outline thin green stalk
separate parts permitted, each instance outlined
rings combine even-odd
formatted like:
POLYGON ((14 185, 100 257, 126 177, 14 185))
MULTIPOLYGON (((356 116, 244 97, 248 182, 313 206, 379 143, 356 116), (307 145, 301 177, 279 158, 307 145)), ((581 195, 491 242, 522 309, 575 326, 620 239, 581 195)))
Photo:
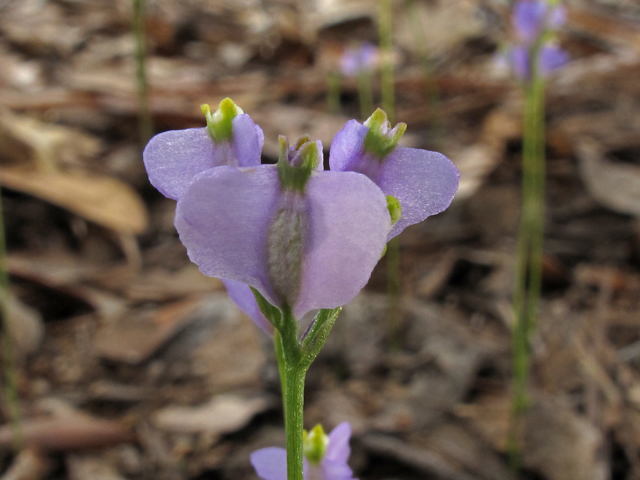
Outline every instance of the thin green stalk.
POLYGON ((304 390, 305 378, 307 369, 303 368, 299 365, 287 365, 285 369, 285 426, 287 458, 287 476, 288 480, 303 480, 303 418, 304 390))
POLYGON ((281 391, 283 402, 283 412, 286 408, 286 402, 284 401, 286 393, 285 384, 285 366, 284 349, 279 331, 275 329, 274 334, 274 342, 276 355, 278 366, 279 376, 281 384, 281 391))
POLYGON ((361 118, 364 122, 373 112, 373 96, 371 82, 371 73, 368 71, 363 71, 358 76, 358 84, 359 102, 361 114, 361 118))
MULTIPOLYGON (((512 340, 513 356, 513 385, 511 422, 509 440, 509 451, 512 469, 518 471, 521 461, 521 451, 519 437, 522 426, 522 416, 529 405, 528 386, 530 363, 530 339, 535 330, 538 308, 541 292, 544 225, 544 179, 545 175, 544 136, 544 81, 537 76, 533 65, 532 81, 525 86, 525 102, 523 128, 523 166, 522 189, 522 210, 518 238, 515 287, 513 303, 515 323, 512 340)), ((538 58, 536 53, 532 58, 538 58)))
POLYGON ((340 114, 340 108, 341 78, 337 72, 329 72, 327 75, 327 82, 328 92, 327 99, 329 111, 334 114, 340 114))
POLYGON ((386 254, 387 270, 387 286, 389 298, 388 312, 389 344, 390 351, 399 351, 402 347, 400 300, 400 292, 401 288, 400 275, 400 245, 398 237, 395 237, 388 242, 386 254))
POLYGON ((139 103, 139 129, 142 145, 146 145, 148 141, 153 135, 153 127, 151 113, 149 103, 149 97, 148 84, 146 72, 146 46, 145 23, 145 0, 133 0, 133 10, 132 25, 135 41, 136 78, 139 103))
POLYGON ((393 124, 394 114, 394 106, 395 102, 394 95, 393 47, 392 30, 392 13, 391 0, 379 0, 379 10, 378 21, 379 39, 382 58, 381 73, 381 84, 382 108, 387 114, 389 121, 393 124))
POLYGON ((443 122, 439 88, 434 73, 431 59, 427 47, 427 42, 424 33, 424 26, 418 9, 417 4, 414 0, 407 0, 405 4, 410 22, 415 45, 418 52, 419 59, 424 72, 426 97, 430 108, 431 122, 437 149, 441 148, 441 145, 444 134, 443 122))
POLYGON ((18 375, 14 347, 12 339, 8 308, 9 300, 9 278, 6 260, 7 256, 2 203, 0 194, 0 311, 2 331, 3 359, 5 383, 4 389, 7 406, 12 427, 12 441, 14 449, 18 451, 22 448, 23 440, 19 398, 18 391, 18 375))

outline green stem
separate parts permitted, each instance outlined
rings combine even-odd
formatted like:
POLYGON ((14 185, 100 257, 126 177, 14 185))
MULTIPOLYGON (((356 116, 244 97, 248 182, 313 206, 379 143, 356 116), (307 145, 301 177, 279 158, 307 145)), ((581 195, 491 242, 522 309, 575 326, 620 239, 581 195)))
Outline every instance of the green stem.
POLYGON ((286 408, 286 404, 284 401, 286 393, 285 384, 285 367, 284 348, 282 342, 281 336, 278 330, 274 330, 274 342, 276 355, 278 366, 279 376, 281 384, 281 391, 283 402, 283 412, 286 408))
POLYGON ((389 298, 388 314, 389 344, 390 351, 400 351, 402 346, 401 329, 400 296, 401 285, 400 280, 400 245, 398 237, 395 237, 388 242, 386 254, 387 270, 387 286, 389 298))
MULTIPOLYGON (((544 180, 545 176, 544 99, 544 81, 538 77, 532 64, 533 73, 531 82, 525 85, 525 99, 523 136, 522 210, 518 238, 515 287, 513 305, 515 322, 512 339, 513 357, 513 386, 511 423, 509 439, 509 452, 513 471, 518 471, 521 461, 521 451, 519 443, 519 434, 522 423, 522 416, 528 407, 529 399, 527 390, 531 360, 530 355, 530 339, 535 330, 539 302, 541 293, 544 226, 544 180)), ((537 52, 533 53, 532 58, 537 58, 537 52)))
POLYGON ((334 114, 340 114, 340 103, 341 83, 341 79, 340 75, 336 72, 330 72, 327 74, 327 78, 328 94, 327 99, 329 111, 334 114))
POLYGON ((303 480, 303 414, 305 378, 307 370, 299 365, 287 365, 285 369, 285 395, 284 399, 285 407, 285 424, 288 480, 303 480))
POLYGON ((14 449, 17 451, 21 450, 23 443, 23 438, 21 425, 20 404, 18 392, 18 377, 17 368, 9 318, 9 278, 7 264, 6 238, 5 234, 2 203, 0 194, 0 312, 2 332, 3 358, 4 367, 5 385, 4 389, 10 420, 12 427, 12 441, 14 449))
POLYGON ((132 25, 135 41, 136 78, 139 102, 139 129, 142 145, 146 145, 148 141, 153 135, 153 127, 149 101, 148 83, 146 72, 146 47, 145 24, 145 0, 133 0, 133 10, 132 25))
POLYGON ((371 83, 371 73, 367 71, 362 71, 358 77, 358 84, 359 102, 361 114, 361 118, 364 122, 373 112, 373 97, 371 83))
POLYGON ((386 112, 390 123, 393 123, 394 115, 394 82, 393 59, 392 19, 392 13, 391 0, 379 0, 379 7, 378 24, 380 47, 382 56, 381 79, 382 109, 386 112))
POLYGON ((407 0, 405 4, 410 22, 415 45, 424 74, 425 82, 425 93, 430 108, 431 120, 431 125, 433 129, 436 147, 441 148, 442 140, 444 133, 442 113, 439 88, 434 73, 432 63, 427 47, 427 41, 424 34, 424 27, 417 4, 414 0, 407 0))

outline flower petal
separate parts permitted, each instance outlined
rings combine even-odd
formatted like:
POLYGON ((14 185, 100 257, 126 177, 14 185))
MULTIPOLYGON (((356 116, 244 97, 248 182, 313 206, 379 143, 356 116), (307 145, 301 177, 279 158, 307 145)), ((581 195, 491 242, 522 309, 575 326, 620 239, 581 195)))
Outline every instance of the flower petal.
POLYGON ((549 75, 556 70, 564 66, 569 60, 569 56, 566 51, 555 45, 545 45, 540 50, 538 59, 539 63, 540 74, 543 78, 549 75))
POLYGON ((244 167, 256 166, 261 164, 261 154, 264 143, 264 134, 261 128, 255 124, 248 114, 240 114, 234 118, 232 122, 233 130, 233 145, 236 151, 238 161, 237 166, 244 167))
POLYGON ((397 146, 385 161, 379 173, 377 183, 385 194, 394 196, 400 201, 402 208, 402 217, 393 225, 389 239, 397 235, 405 228, 410 225, 421 222, 430 216, 441 212, 449 206, 458 188, 460 172, 448 158, 437 152, 397 146))
POLYGON ((350 467, 346 463, 333 461, 329 460, 325 460, 321 463, 323 474, 323 480, 353 480, 353 473, 350 467))
POLYGON ((230 143, 216 144, 210 136, 207 128, 197 128, 164 132, 153 137, 147 145, 143 153, 144 162, 151 183, 164 195, 175 200, 179 199, 196 175, 210 168, 223 165, 244 166, 261 165, 261 153, 264 137, 262 131, 247 114, 240 114, 232 120, 234 140, 230 143))
POLYGON ((303 260, 303 274, 299 294, 293 306, 294 317, 300 318, 310 310, 318 308, 335 308, 349 303, 366 284, 383 251, 390 228, 390 218, 385 197, 379 188, 365 176, 352 172, 325 172, 314 173, 306 186, 306 197, 308 204, 310 230, 303 260))
POLYGON ((533 44, 538 38, 544 26, 546 11, 547 13, 547 5, 545 1, 537 0, 525 0, 517 3, 514 8, 513 12, 512 21, 514 27, 521 40, 527 44, 533 44))
POLYGON ((329 160, 330 169, 334 171, 356 171, 363 173, 360 169, 356 168, 364 155, 364 141, 369 129, 356 120, 350 120, 345 125, 334 137, 331 144, 329 160))
POLYGON ((238 307, 254 321, 259 328, 269 335, 273 335, 274 328, 267 318, 263 314, 258 305, 254 295, 249 286, 236 280, 222 279, 229 296, 238 307))
POLYGON ((194 177, 201 172, 214 166, 213 161, 215 146, 206 128, 192 128, 192 129, 169 131, 157 135, 152 138, 144 149, 143 156, 144 163, 152 185, 167 197, 177 200, 190 184, 194 177))
POLYGON ((287 473, 286 452, 284 449, 275 447, 270 447, 255 451, 250 456, 251 463, 259 477, 264 480, 287 480, 287 473))
POLYGON ((329 441, 325 457, 325 459, 337 462, 346 463, 350 455, 351 451, 349 444, 352 430, 350 424, 347 422, 343 422, 334 428, 329 435, 329 441))
POLYGON ((239 168, 223 166, 208 170, 197 176, 179 200, 176 209, 175 225, 190 258, 205 275, 239 281, 255 288, 273 305, 280 306, 268 280, 266 250, 267 233, 280 192, 277 170, 273 164, 250 168, 239 168))

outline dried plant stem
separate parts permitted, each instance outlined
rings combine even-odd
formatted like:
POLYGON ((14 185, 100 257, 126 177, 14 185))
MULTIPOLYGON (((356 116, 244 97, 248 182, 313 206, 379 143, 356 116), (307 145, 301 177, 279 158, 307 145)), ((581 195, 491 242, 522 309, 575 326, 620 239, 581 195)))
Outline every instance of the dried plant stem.
POLYGON ((17 367, 9 317, 9 279, 6 258, 7 258, 2 203, 0 195, 0 310, 2 333, 2 341, 4 380, 4 390, 7 407, 13 432, 13 445, 16 451, 22 448, 23 440, 21 424, 20 405, 18 393, 18 380, 17 367))
POLYGON ((538 309, 541 292, 544 224, 545 134, 544 111, 544 81, 533 74, 533 80, 525 86, 524 130, 523 139, 522 209, 518 237, 515 287, 513 305, 515 323, 512 335, 513 363, 513 383, 511 424, 509 440, 509 451, 512 468, 518 471, 521 461, 520 435, 522 427, 522 417, 529 405, 528 382, 531 359, 530 346, 530 339, 535 330, 538 309))
POLYGON ((153 127, 151 113, 149 103, 149 97, 148 84, 146 72, 146 47, 145 24, 145 0, 133 0, 133 10, 132 25, 135 41, 136 76, 139 104, 139 129, 142 146, 146 144, 153 135, 153 127))

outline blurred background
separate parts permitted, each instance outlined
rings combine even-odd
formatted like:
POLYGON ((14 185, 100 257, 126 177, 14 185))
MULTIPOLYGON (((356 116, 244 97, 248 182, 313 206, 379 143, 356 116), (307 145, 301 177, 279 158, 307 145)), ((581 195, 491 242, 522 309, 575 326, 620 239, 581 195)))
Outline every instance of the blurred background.
MULTIPOLYGON (((162 197, 147 181, 141 155, 148 128, 138 94, 141 77, 137 72, 134 2, 123 0, 0 0, 0 180, 11 289, 7 300, 11 333, 0 347, 17 358, 17 370, 5 362, 0 410, 0 480, 256 479, 248 459, 253 449, 284 444, 277 368, 269 339, 229 301, 220 280, 205 277, 190 263, 173 227, 175 202, 162 197), (20 428, 9 422, 19 405, 20 428)), ((395 120, 409 124, 403 144, 445 152, 462 172, 460 191, 449 210, 401 234, 399 326, 391 325, 384 258, 366 288, 345 310, 307 379, 306 428, 322 422, 327 430, 346 420, 353 425, 351 466, 362 480, 514 480, 506 456, 510 407, 512 292, 521 178, 522 88, 498 57, 512 35, 508 0, 393 0, 393 61, 395 72, 395 120)), ((568 20, 557 37, 572 59, 547 85, 547 171, 543 297, 533 348, 531 403, 521 430, 524 478, 546 480, 640 479, 640 140, 640 4, 635 0, 567 0, 568 20)), ((153 132, 206 125, 199 106, 231 97, 265 132, 264 162, 277 160, 277 134, 321 139, 327 156, 333 135, 352 117, 362 120, 357 79, 340 70, 343 52, 366 41, 378 45, 376 0, 147 0, 141 20, 146 33, 148 110, 153 132)), ((380 73, 374 63, 369 73, 374 104, 380 106, 380 73)))

